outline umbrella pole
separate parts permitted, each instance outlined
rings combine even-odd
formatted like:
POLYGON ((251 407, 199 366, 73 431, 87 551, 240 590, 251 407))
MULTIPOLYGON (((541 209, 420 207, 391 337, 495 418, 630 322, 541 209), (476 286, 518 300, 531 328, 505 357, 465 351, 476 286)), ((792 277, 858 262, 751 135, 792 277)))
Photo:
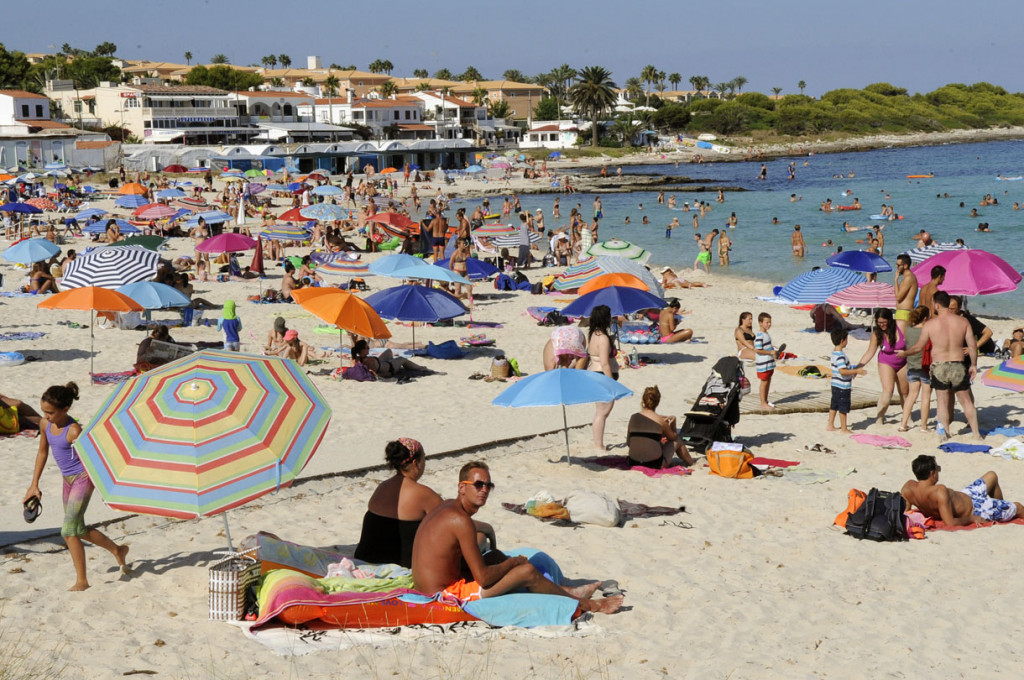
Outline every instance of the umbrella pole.
POLYGON ((411 322, 412 326, 412 340, 413 350, 414 352, 416 348, 415 343, 415 321, 411 322))
POLYGON ((224 523, 224 528, 228 544, 228 548, 229 552, 234 552, 230 531, 227 515, 227 510, 222 515, 224 523))
POLYGON ((339 326, 339 352, 338 350, 339 358, 339 369, 343 368, 343 339, 344 331, 339 326))
POLYGON ((563 405, 562 403, 564 432, 565 436, 567 457, 568 464, 571 465, 571 456, 569 440, 568 428, 566 411, 564 403, 563 405))
POLYGON ((90 309, 90 383, 94 372, 94 323, 95 311, 90 309))

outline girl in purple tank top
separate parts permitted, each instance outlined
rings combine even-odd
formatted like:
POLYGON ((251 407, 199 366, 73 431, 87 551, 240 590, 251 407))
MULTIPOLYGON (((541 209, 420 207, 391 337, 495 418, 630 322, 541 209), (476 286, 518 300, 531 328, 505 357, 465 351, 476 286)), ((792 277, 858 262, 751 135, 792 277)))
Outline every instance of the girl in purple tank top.
POLYGON ((883 308, 877 312, 871 334, 869 346, 855 368, 862 368, 878 353, 877 366, 882 389, 877 406, 875 424, 882 424, 894 391, 898 389, 902 398, 906 399, 909 389, 906 373, 906 359, 896 353, 906 348, 905 340, 894 319, 892 310, 883 308))
POLYGON ((41 410, 43 417, 39 425, 44 434, 40 441, 31 484, 22 502, 27 503, 31 499, 41 500, 42 493, 39 487, 40 478, 51 450, 63 477, 63 501, 65 513, 61 534, 67 544, 76 572, 76 582, 69 590, 80 591, 90 587, 87 579, 83 539, 106 549, 113 554, 123 573, 128 574, 125 558, 129 546, 117 545, 101 532, 85 525, 84 515, 93 491, 94 487, 81 461, 73 449, 73 443, 82 432, 82 428, 68 413, 73 402, 78 399, 78 387, 73 381, 63 386, 57 385, 49 387, 41 398, 41 410))

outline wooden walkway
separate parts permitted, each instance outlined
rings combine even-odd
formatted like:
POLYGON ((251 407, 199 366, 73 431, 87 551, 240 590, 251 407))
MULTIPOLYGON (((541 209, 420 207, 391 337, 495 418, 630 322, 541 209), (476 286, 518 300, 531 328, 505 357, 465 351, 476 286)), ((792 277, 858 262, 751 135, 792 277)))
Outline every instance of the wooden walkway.
MULTIPOLYGON (((757 380, 753 380, 751 393, 745 396, 741 402, 741 414, 778 415, 797 413, 827 413, 830 408, 831 395, 830 382, 826 380, 815 381, 822 384, 823 390, 802 390, 786 392, 770 392, 769 399, 775 406, 775 410, 761 410, 757 390, 757 380)), ((880 395, 879 391, 853 386, 851 396, 851 410, 873 408, 877 405, 880 395)), ((898 395, 894 393, 890 403, 898 403, 898 395)))

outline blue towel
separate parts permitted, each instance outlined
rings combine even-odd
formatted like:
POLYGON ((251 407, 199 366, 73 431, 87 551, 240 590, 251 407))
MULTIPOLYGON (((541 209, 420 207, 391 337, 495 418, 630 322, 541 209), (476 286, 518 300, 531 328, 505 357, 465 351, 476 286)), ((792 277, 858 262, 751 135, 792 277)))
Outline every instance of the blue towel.
POLYGON ((1024 435, 1024 427, 998 427, 985 434, 1001 435, 1009 437, 1016 437, 1024 435))
POLYGON ((565 626, 572 624, 572 617, 578 606, 578 601, 573 598, 561 596, 527 593, 514 593, 497 597, 480 599, 465 604, 464 611, 494 627, 515 626, 526 628, 557 625, 565 626))
POLYGON ((426 348, 426 354, 434 358, 443 359, 457 359, 462 358, 465 354, 454 340, 450 340, 436 345, 430 341, 426 348))
POLYGON ((952 453, 961 452, 966 453, 987 452, 992 448, 987 445, 964 444, 953 442, 947 442, 937 447, 947 453, 952 453))

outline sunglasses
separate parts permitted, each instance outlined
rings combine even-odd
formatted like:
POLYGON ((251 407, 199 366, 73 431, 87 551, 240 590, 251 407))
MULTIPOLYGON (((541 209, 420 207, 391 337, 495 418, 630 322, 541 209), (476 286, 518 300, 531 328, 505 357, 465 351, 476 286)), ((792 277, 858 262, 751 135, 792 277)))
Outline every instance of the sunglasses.
POLYGON ((464 481, 460 482, 460 485, 470 485, 474 487, 477 491, 481 491, 486 490, 490 491, 494 489, 496 485, 492 482, 486 482, 479 480, 471 482, 469 481, 464 481))

